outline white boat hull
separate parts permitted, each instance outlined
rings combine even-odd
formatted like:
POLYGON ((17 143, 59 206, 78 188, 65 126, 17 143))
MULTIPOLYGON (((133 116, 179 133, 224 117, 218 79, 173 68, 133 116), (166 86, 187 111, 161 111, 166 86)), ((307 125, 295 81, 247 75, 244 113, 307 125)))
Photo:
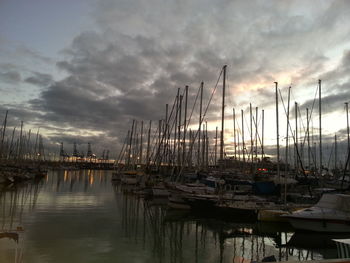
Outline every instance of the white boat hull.
POLYGON ((296 229, 312 231, 319 232, 329 232, 340 233, 349 232, 350 234, 350 221, 338 220, 328 220, 326 219, 322 220, 312 219, 298 218, 288 217, 288 219, 291 225, 296 229))

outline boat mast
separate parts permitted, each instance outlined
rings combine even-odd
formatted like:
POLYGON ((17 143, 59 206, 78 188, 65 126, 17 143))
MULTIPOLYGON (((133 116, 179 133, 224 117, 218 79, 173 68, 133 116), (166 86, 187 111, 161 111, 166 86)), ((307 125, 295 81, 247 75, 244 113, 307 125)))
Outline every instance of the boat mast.
POLYGON ((251 144, 250 148, 251 168, 250 166, 251 170, 252 172, 253 162, 253 125, 252 118, 253 120, 252 113, 252 107, 251 102, 249 108, 250 110, 250 140, 251 138, 250 144, 251 144))
POLYGON ((141 121, 141 125, 140 140, 140 150, 139 163, 142 167, 143 155, 143 121, 141 121))
POLYGON ((280 169, 279 160, 280 156, 279 147, 279 122, 278 105, 278 82, 275 82, 275 86, 276 100, 276 129, 277 147, 277 175, 280 180, 280 169))
POLYGON ((245 111, 241 110, 242 124, 242 151, 243 157, 242 155, 243 161, 243 166, 245 163, 245 148, 244 133, 244 112, 245 111))
POLYGON ((22 148, 23 140, 22 136, 23 138, 23 121, 21 121, 20 135, 19 142, 18 155, 18 159, 22 159, 22 153, 23 149, 22 148))
POLYGON ((182 105, 183 95, 180 95, 179 106, 178 129, 178 165, 179 169, 180 169, 182 161, 181 160, 181 125, 182 109, 182 105))
POLYGON ((220 155, 221 165, 220 167, 222 172, 223 168, 224 154, 224 117, 225 99, 225 95, 226 77, 226 69, 227 65, 224 65, 223 68, 223 85, 222 102, 222 111, 221 128, 221 132, 220 149, 220 155))
POLYGON ((287 121, 286 138, 286 149, 285 154, 286 158, 285 163, 285 167, 284 184, 284 202, 286 205, 286 194, 287 190, 286 183, 286 179, 288 172, 289 164, 288 160, 289 142, 289 118, 290 100, 290 93, 291 87, 289 87, 288 90, 288 94, 287 111, 287 121))
POLYGON ((350 140, 349 125, 349 117, 348 106, 348 102, 345 103, 346 108, 346 112, 347 124, 347 154, 349 157, 350 153, 350 140))
POLYGON ((209 145, 208 130, 208 125, 206 120, 205 127, 206 127, 205 132, 205 137, 206 145, 205 143, 206 151, 205 160, 206 166, 206 170, 208 170, 209 166, 209 145))
POLYGON ((233 107, 233 122, 234 138, 234 159, 237 160, 237 152, 236 137, 236 127, 235 114, 235 110, 233 107))
POLYGON ((166 104, 166 108, 165 121, 165 132, 164 130, 165 136, 165 145, 164 152, 166 165, 169 166, 170 161, 169 158, 169 139, 168 135, 169 131, 169 127, 168 112, 168 104, 166 104))
POLYGON ((261 144, 262 149, 262 153, 261 154, 263 160, 264 156, 264 110, 262 110, 262 143, 261 141, 262 146, 261 144))
POLYGON ((175 118, 174 123, 175 121, 174 131, 173 148, 173 166, 175 167, 177 163, 176 162, 176 154, 177 136, 177 130, 178 118, 179 100, 179 95, 180 89, 179 87, 177 92, 176 99, 176 103, 175 118))
POLYGON ((202 137, 202 144, 201 159, 201 163, 203 168, 205 168, 205 159, 206 143, 206 136, 205 138, 206 130, 205 123, 203 123, 203 127, 201 128, 203 128, 202 137))
POLYGON ((295 165, 295 170, 298 174, 298 155, 297 157, 298 151, 298 104, 299 103, 295 102, 295 153, 294 157, 295 165))
POLYGON ((320 146, 319 150, 320 160, 320 170, 319 172, 321 177, 322 175, 322 129, 321 116, 322 112, 321 103, 321 80, 319 80, 319 142, 320 146))
POLYGON ((7 122, 8 110, 6 110, 5 118, 4 121, 2 133, 1 144, 1 155, 5 154, 4 153, 4 147, 3 149, 4 144, 4 140, 6 131, 7 122))
POLYGON ((132 136, 134 132, 134 130, 135 120, 132 120, 132 123, 129 141, 128 157, 127 166, 127 167, 131 168, 128 166, 130 166, 131 150, 132 140, 132 136))
POLYGON ((337 136, 335 133, 334 140, 335 138, 334 145, 334 152, 335 150, 334 159, 334 170, 336 173, 337 167, 337 136))
POLYGON ((255 110, 256 110, 255 125, 255 159, 257 162, 258 158, 257 156, 258 154, 258 107, 256 107, 255 110))
POLYGON ((214 160, 215 159, 214 163, 215 162, 214 164, 216 168, 217 162, 217 148, 218 134, 218 127, 216 126, 215 141, 215 153, 214 158, 215 156, 214 160))
POLYGON ((182 159, 183 161, 183 165, 187 166, 186 165, 185 161, 186 153, 186 142, 187 126, 187 112, 188 96, 188 86, 186 86, 185 89, 185 104, 184 121, 184 126, 183 143, 183 155, 182 159))
POLYGON ((201 82, 200 91, 200 107, 199 120, 198 137, 198 144, 197 161, 198 169, 200 169, 201 165, 200 159, 201 153, 201 132, 202 114, 202 106, 203 92, 203 88, 204 84, 205 83, 201 82))
POLYGON ((189 129, 189 141, 190 145, 189 143, 188 162, 188 166, 191 170, 192 166, 192 153, 194 142, 193 138, 192 131, 193 130, 189 129))
POLYGON ((307 139, 308 155, 308 169, 311 170, 311 166, 310 149, 310 132, 309 127, 310 129, 309 125, 310 121, 309 113, 309 109, 307 108, 306 107, 307 123, 307 139))

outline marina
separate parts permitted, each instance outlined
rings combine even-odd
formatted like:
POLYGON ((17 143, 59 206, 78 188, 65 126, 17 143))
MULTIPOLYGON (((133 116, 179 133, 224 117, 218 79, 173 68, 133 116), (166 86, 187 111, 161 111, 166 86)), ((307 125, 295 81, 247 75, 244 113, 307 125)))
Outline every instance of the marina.
POLYGON ((163 198, 146 198, 134 193, 135 187, 120 183, 111 184, 111 171, 91 170, 78 170, 76 171, 49 171, 47 177, 37 183, 31 182, 1 191, 0 203, 2 208, 0 215, 2 230, 0 237, 0 262, 37 262, 42 259, 48 262, 112 262, 116 260, 124 262, 241 262, 260 261, 266 257, 273 257, 278 261, 293 260, 297 261, 329 259, 337 258, 337 247, 333 239, 348 239, 350 234, 338 233, 316 233, 312 234, 296 231, 289 224, 254 221, 250 222, 242 221, 238 218, 228 221, 213 213, 199 214, 195 211, 171 209, 163 198))
POLYGON ((271 262, 350 263, 350 123, 349 114, 350 92, 350 13, 350 0, 271 0, 167 1, 89 0, 65 1, 1 0, 0 8, 0 263, 122 262, 135 263, 250 263, 271 262))
MULTIPOLYGON (((246 262, 323 260, 341 258, 346 254, 346 243, 350 233, 349 184, 349 150, 343 166, 337 166, 338 159, 334 159, 334 167, 323 165, 321 99, 321 79, 317 88, 319 112, 319 143, 311 147, 308 137, 312 115, 307 115, 307 129, 298 130, 296 119, 294 134, 289 119, 289 105, 286 112, 287 128, 286 146, 282 148, 279 143, 279 103, 284 100, 275 81, 276 137, 277 144, 270 147, 270 154, 266 153, 264 130, 264 110, 259 117, 258 107, 253 115, 252 103, 249 105, 250 135, 248 140, 245 136, 243 109, 241 126, 237 122, 233 108, 233 150, 229 151, 225 139, 225 114, 226 64, 222 70, 207 102, 203 107, 202 94, 205 83, 201 83, 188 118, 188 88, 178 89, 172 107, 166 104, 165 118, 160 120, 157 127, 152 127, 152 120, 146 129, 143 121, 133 121, 116 160, 109 160, 109 151, 104 150, 101 158, 92 152, 91 142, 87 144, 86 155, 79 153, 74 142, 72 155, 66 153, 61 142, 58 158, 46 158, 43 140, 38 130, 35 142, 31 136, 31 130, 25 132, 22 121, 20 133, 6 136, 8 111, 2 127, 1 160, 1 183, 3 200, 2 207, 3 223, 1 239, 15 243, 14 256, 10 255, 9 243, 4 242, 4 260, 19 262, 36 262, 37 257, 46 257, 49 262, 62 262, 63 258, 49 251, 34 252, 31 241, 23 241, 43 231, 36 223, 37 213, 53 218, 55 213, 63 219, 45 223, 58 229, 66 226, 68 220, 72 222, 72 227, 87 231, 61 237, 50 236, 51 242, 59 242, 53 247, 61 247, 75 261, 72 249, 76 249, 76 260, 93 262, 108 261, 117 253, 117 258, 129 262, 194 262, 246 262), (218 88, 222 88, 221 123, 220 137, 217 126, 214 139, 208 137, 208 124, 205 116, 210 108, 213 97, 218 88), (199 105, 199 120, 191 122, 192 114, 199 105), (75 238, 77 243, 66 248, 65 239, 71 244, 75 238), (93 254, 81 256, 83 248, 93 254), (288 133, 290 129, 293 143, 289 143, 288 133), (295 155, 289 155, 292 148, 295 155)), ((33 239, 45 247, 41 240, 33 239)), ((44 233, 52 233, 48 228, 44 233)))

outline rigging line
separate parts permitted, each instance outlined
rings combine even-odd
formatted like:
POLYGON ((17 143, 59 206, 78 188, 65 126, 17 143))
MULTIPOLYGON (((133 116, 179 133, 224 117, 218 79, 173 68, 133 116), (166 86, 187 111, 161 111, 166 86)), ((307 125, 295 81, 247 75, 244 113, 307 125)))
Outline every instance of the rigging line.
MULTIPOLYGON (((258 116, 258 120, 256 123, 255 116, 253 116, 253 123, 255 124, 255 128, 258 130, 260 122, 262 121, 262 116, 260 116, 262 115, 258 116)), ((259 131, 257 131, 257 139, 260 144, 261 147, 262 145, 262 139, 261 139, 259 131)))
POLYGON ((189 126, 191 121, 192 115, 194 111, 194 109, 196 105, 198 97, 200 92, 200 87, 202 86, 199 86, 195 100, 193 105, 192 110, 187 123, 186 130, 189 126))
POLYGON ((310 112, 310 116, 309 120, 310 122, 311 118, 315 104, 316 99, 317 97, 318 91, 318 87, 317 85, 316 90, 313 102, 312 107, 310 112))
MULTIPOLYGON (((245 126, 248 130, 248 135, 250 136, 246 136, 250 138, 250 139, 249 143, 245 143, 245 147, 248 157, 247 155, 248 159, 251 157, 252 149, 250 149, 249 153, 248 151, 248 146, 252 146, 251 145, 251 143, 253 140, 250 135, 251 135, 250 123, 247 122, 246 115, 244 115, 244 120, 246 124, 245 126)), ((252 147, 249 147, 250 148, 252 147)))
POLYGON ((216 83, 216 84, 212 92, 206 108, 202 117, 201 124, 203 123, 204 118, 206 115, 207 111, 209 107, 214 94, 216 90, 220 79, 223 72, 223 69, 221 69, 221 71, 216 83))
MULTIPOLYGON (((293 140, 296 152, 298 162, 300 163, 300 166, 302 170, 304 176, 306 177, 305 171, 300 155, 295 136, 295 133, 293 136, 293 133, 292 128, 289 121, 288 119, 287 129, 289 125, 292 138, 293 138, 293 140)), ((288 116, 287 113, 283 98, 281 92, 279 88, 279 92, 282 103, 286 116, 288 116)))
POLYGON ((330 166, 331 159, 333 156, 333 151, 335 147, 335 143, 332 143, 331 150, 330 155, 329 153, 329 158, 327 164, 328 169, 330 166))
MULTIPOLYGON (((154 154, 155 155, 154 158, 158 158, 157 157, 159 154, 160 150, 160 146, 163 142, 164 138, 166 135, 168 131, 167 129, 168 127, 168 120, 166 120, 166 130, 162 137, 161 141, 158 147, 157 146, 154 142, 154 141, 156 138, 158 131, 158 127, 153 137, 152 142, 153 146, 151 154, 149 159, 150 161, 154 154), (158 148, 156 153, 155 154, 155 149, 158 148)), ((174 111, 175 106, 177 97, 176 95, 174 101, 172 108, 172 109, 168 118, 170 123, 170 120, 174 111)), ((176 121, 175 116, 170 130, 171 131, 172 131, 174 126, 174 124, 176 121)), ((169 132, 168 140, 171 136, 171 132, 169 132)))
MULTIPOLYGON (((279 92, 283 107, 284 111, 286 116, 288 116, 285 104, 283 98, 283 97, 279 88, 279 92)), ((289 127, 291 134, 292 137, 295 144, 295 134, 293 132, 290 122, 290 120, 288 120, 287 127, 288 125, 287 129, 289 127)))
MULTIPOLYGON (((223 67, 221 70, 218 78, 214 88, 212 92, 209 100, 199 124, 202 125, 204 118, 206 115, 207 111, 209 107, 214 94, 216 90, 220 79, 222 74, 223 74, 223 67)), ((194 135, 193 141, 191 145, 192 148, 194 145, 198 135, 199 131, 199 126, 194 135)), ((176 180, 182 173, 184 168, 182 165, 181 169, 175 179, 176 180)), ((188 160, 188 155, 186 160, 187 162, 188 160)))
POLYGON ((125 137, 122 148, 120 152, 116 161, 117 166, 122 159, 123 159, 125 152, 125 147, 126 149, 125 145, 127 145, 128 137, 130 131, 130 129, 125 137))
MULTIPOLYGON (((310 118, 308 115, 307 118, 307 124, 310 128, 310 124, 311 118, 315 104, 317 97, 318 92, 318 88, 317 86, 316 90, 312 106, 310 113, 310 118)), ((306 136, 308 131, 305 131, 305 127, 302 121, 301 121, 305 132, 304 137, 304 141, 303 139, 302 145, 305 145, 306 141, 306 136)), ((300 118, 301 119, 302 119, 301 116, 300 110, 298 109, 299 114, 300 118)))

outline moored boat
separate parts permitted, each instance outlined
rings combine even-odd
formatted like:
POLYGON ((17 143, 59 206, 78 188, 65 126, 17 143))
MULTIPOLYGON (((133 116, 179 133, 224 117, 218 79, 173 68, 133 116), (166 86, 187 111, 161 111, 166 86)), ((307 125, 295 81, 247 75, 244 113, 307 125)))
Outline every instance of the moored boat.
POLYGON ((340 194, 324 194, 321 198, 318 203, 311 207, 297 211, 291 214, 285 216, 295 229, 306 230, 320 232, 350 232, 350 195, 340 194))

